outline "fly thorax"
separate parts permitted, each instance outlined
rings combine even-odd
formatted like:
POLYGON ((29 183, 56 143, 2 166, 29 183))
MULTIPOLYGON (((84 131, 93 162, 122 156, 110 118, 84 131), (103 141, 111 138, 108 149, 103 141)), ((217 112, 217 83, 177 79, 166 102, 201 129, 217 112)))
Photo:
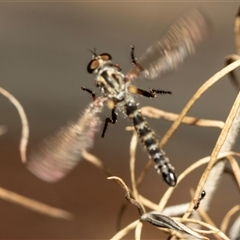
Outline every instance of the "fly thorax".
POLYGON ((123 101, 125 97, 125 85, 126 85, 124 76, 119 70, 114 67, 108 66, 104 66, 106 67, 102 68, 98 75, 96 79, 96 84, 107 97, 112 99, 117 102, 123 101))

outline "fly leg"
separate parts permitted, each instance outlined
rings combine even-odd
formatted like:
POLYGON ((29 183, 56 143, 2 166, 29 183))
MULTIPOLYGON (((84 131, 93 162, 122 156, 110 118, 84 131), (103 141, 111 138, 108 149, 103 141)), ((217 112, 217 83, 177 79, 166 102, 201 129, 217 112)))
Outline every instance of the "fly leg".
POLYGON ((87 88, 83 87, 80 88, 84 91, 85 91, 91 95, 94 102, 96 100, 96 96, 95 92, 87 88))
POLYGON ((117 116, 116 109, 115 105, 112 109, 112 111, 111 118, 107 118, 106 117, 104 126, 103 131, 101 137, 104 138, 107 128, 109 123, 114 124, 117 122, 117 116))
POLYGON ((135 56, 135 46, 133 45, 131 45, 131 51, 130 55, 131 55, 132 64, 137 67, 140 71, 140 72, 144 71, 144 69, 141 65, 137 63, 137 58, 135 56))
POLYGON ((150 87, 149 91, 148 91, 141 89, 140 89, 135 86, 132 85, 128 86, 128 91, 131 93, 138 94, 144 96, 144 97, 153 98, 160 94, 161 95, 168 94, 172 94, 172 92, 170 91, 161 90, 151 89, 150 87))
MULTIPOLYGON (((161 90, 151 89, 150 87, 149 91, 143 90, 131 85, 131 86, 128 87, 129 92, 138 94, 149 98, 153 98, 157 96, 159 94, 163 95, 164 94, 172 94, 172 92, 170 91, 161 90)), ((144 69, 137 61, 137 58, 135 56, 135 46, 133 45, 131 45, 131 56, 132 64, 138 69, 138 73, 139 73, 145 70, 144 69)))

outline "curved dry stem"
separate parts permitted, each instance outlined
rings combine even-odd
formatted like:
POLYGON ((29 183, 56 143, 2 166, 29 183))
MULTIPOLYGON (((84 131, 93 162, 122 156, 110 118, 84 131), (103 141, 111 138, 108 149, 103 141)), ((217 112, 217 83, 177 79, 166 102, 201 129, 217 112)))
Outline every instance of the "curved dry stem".
POLYGON ((136 228, 140 221, 141 220, 137 220, 131 223, 123 229, 116 234, 111 238, 109 239, 112 240, 116 240, 121 239, 131 231, 136 228))
POLYGON ((148 160, 144 167, 140 173, 138 177, 136 183, 137 181, 137 186, 139 186, 143 180, 147 173, 149 168, 152 166, 153 162, 151 159, 148 159, 148 160))
MULTIPOLYGON (((164 120, 171 121, 175 121, 179 116, 179 114, 168 112, 149 106, 144 106, 146 107, 142 107, 141 110, 143 115, 152 118, 158 118, 156 119, 163 118, 164 120)), ((193 125, 203 127, 214 127, 223 128, 224 124, 224 122, 222 121, 205 119, 201 119, 189 116, 184 116, 183 120, 182 118, 182 123, 190 125, 193 125)))
POLYGON ((114 180, 122 187, 126 194, 130 194, 130 190, 129 189, 125 183, 122 179, 116 176, 112 176, 107 178, 109 180, 114 180))
POLYGON ((52 217, 61 218, 68 220, 69 220, 73 219, 73 215, 70 213, 66 211, 53 207, 47 205, 37 201, 23 196, 8 190, 1 188, 0 189, 0 198, 4 199, 13 203, 18 204, 29 209, 33 211, 38 212, 42 214, 48 215, 52 217))
POLYGON ((7 98, 16 108, 19 114, 21 120, 22 126, 22 130, 20 142, 19 148, 20 152, 21 159, 23 163, 25 163, 27 158, 26 157, 26 151, 29 135, 29 126, 28 122, 27 117, 23 108, 17 99, 11 94, 7 91, 1 87, 0 88, 0 94, 1 94, 7 98))
POLYGON ((145 212, 145 210, 143 206, 138 201, 131 197, 130 191, 129 189, 122 179, 118 177, 114 176, 110 177, 107 178, 110 180, 114 180, 124 189, 125 193, 125 197, 127 201, 128 201, 135 206, 138 210, 140 216, 142 216, 145 212))
POLYGON ((82 157, 87 161, 94 165, 96 167, 102 170, 106 175, 106 176, 110 177, 108 176, 112 176, 114 175, 103 163, 100 159, 95 156, 91 154, 86 151, 83 151, 82 153, 82 157))
POLYGON ((181 123, 183 119, 196 101, 200 98, 202 94, 206 91, 214 84, 224 76, 235 69, 240 66, 240 60, 238 60, 222 69, 218 72, 215 74, 201 86, 189 101, 183 109, 179 115, 179 116, 172 125, 167 132, 163 137, 160 143, 160 146, 163 147, 167 142, 179 126, 181 123))
MULTIPOLYGON (((237 90, 240 90, 240 84, 239 82, 236 74, 235 71, 231 71, 229 74, 230 78, 230 80, 234 86, 237 90)), ((230 54, 232 55, 228 55, 225 59, 225 64, 226 66, 230 64, 235 61, 240 59, 240 56, 235 54, 230 54)))
MULTIPOLYGON (((221 230, 215 227, 210 225, 210 224, 197 220, 193 219, 186 219, 180 218, 175 218, 179 221, 182 222, 191 223, 198 224, 207 228, 213 231, 221 237, 221 239, 228 240, 230 240, 221 230)), ((204 230, 199 231, 198 229, 194 229, 194 231, 198 232, 202 232, 206 234, 208 234, 208 232, 206 231, 202 231, 204 230)), ((213 233, 212 231, 211 234, 213 233)))
POLYGON ((137 224, 135 231, 135 240, 140 240, 141 239, 141 235, 143 224, 141 221, 137 224))
POLYGON ((158 205, 155 203, 154 203, 148 199, 143 196, 139 194, 139 197, 140 201, 142 204, 150 209, 155 210, 161 212, 160 210, 162 210, 158 207, 160 206, 158 205))
MULTIPOLYGON (((216 228, 218 227, 216 225, 207 213, 207 212, 201 210, 201 209, 202 208, 198 209, 198 213, 204 221, 205 222, 210 225, 216 228)), ((215 237, 215 238, 221 240, 222 238, 215 232, 211 233, 216 236, 215 237)))
POLYGON ((235 206, 229 210, 225 216, 224 217, 221 223, 220 227, 221 231, 225 233, 228 227, 228 225, 232 216, 237 212, 240 211, 240 205, 237 205, 235 206))
POLYGON ((136 154, 136 150, 138 141, 138 139, 136 131, 133 131, 133 135, 130 144, 130 163, 129 161, 130 167, 130 173, 132 185, 132 192, 134 197, 138 202, 139 200, 138 194, 139 195, 137 188, 135 176, 135 165, 136 157, 135 159, 136 154))
POLYGON ((236 159, 232 156, 227 156, 227 158, 230 164, 234 175, 239 188, 240 190, 240 168, 238 164, 236 159))

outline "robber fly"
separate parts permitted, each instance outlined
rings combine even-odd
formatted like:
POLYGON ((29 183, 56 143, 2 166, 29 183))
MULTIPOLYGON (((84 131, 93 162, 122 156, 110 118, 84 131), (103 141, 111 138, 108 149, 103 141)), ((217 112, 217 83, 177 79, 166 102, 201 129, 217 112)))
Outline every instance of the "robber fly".
POLYGON ((160 94, 172 94, 168 91, 151 89, 147 91, 138 88, 130 83, 138 78, 155 79, 165 72, 176 68, 183 60, 187 56, 195 52, 195 48, 207 35, 208 29, 208 25, 202 14, 197 10, 193 10, 174 23, 165 36, 147 49, 143 56, 137 60, 135 56, 135 48, 131 44, 131 56, 133 67, 127 74, 123 74, 122 70, 119 65, 113 63, 111 55, 107 53, 98 55, 95 51, 91 51, 93 56, 87 67, 87 71, 95 76, 95 81, 96 87, 100 89, 102 95, 97 98, 93 91, 84 87, 81 88, 91 94, 93 98, 93 103, 91 103, 77 123, 72 124, 62 130, 44 144, 40 151, 35 153, 29 161, 28 167, 34 174, 43 179, 49 181, 56 181, 62 177, 75 166, 81 157, 81 152, 93 145, 93 139, 90 144, 84 143, 89 134, 93 137, 99 122, 98 115, 101 110, 106 101, 108 106, 112 111, 111 118, 106 118, 102 133, 103 138, 109 123, 114 124, 117 120, 117 111, 123 112, 131 121, 138 134, 139 139, 142 143, 152 161, 153 160, 159 174, 160 172, 164 180, 169 186, 175 186, 177 182, 177 178, 174 172, 174 168, 170 163, 163 150, 159 148, 159 144, 155 133, 149 126, 133 96, 135 93, 149 98, 153 98, 160 94))

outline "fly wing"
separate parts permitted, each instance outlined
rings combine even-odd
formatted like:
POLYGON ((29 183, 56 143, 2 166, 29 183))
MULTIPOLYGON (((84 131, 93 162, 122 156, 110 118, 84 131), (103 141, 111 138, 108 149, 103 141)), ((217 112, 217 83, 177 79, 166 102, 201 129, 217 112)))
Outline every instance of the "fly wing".
POLYGON ((64 177, 67 173, 75 167, 81 159, 82 152, 92 147, 93 145, 95 133, 99 130, 99 126, 101 122, 99 117, 96 115, 102 110, 105 99, 103 97, 99 97, 87 107, 78 121, 65 127, 61 129, 53 136, 51 136, 43 141, 40 145, 38 151, 33 152, 29 159, 27 163, 27 168, 35 175, 43 180, 50 182, 55 182, 59 180, 64 177))
POLYGON ((139 60, 137 62, 144 70, 142 71, 136 64, 127 74, 127 79, 131 81, 140 76, 149 79, 154 79, 164 73, 172 70, 176 69, 179 64, 189 55, 193 54, 195 51, 195 47, 207 37, 209 29, 209 25, 206 19, 199 10, 194 9, 184 15, 180 18, 173 24, 165 35, 158 41, 149 47, 139 60))

